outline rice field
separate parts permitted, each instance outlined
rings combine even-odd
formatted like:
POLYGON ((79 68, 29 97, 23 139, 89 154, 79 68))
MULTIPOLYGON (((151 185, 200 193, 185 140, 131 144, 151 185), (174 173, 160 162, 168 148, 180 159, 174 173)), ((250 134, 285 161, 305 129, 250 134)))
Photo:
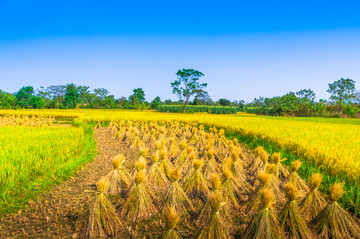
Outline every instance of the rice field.
POLYGON ((76 236, 83 238, 116 236, 121 237, 178 238, 265 238, 264 231, 271 232, 271 238, 336 238, 342 235, 350 235, 354 238, 360 237, 358 223, 352 217, 360 214, 360 132, 358 119, 336 119, 269 117, 240 113, 236 115, 218 115, 202 113, 192 114, 175 114, 148 111, 105 110, 0 110, 0 166, 0 202, 3 214, 23 207, 28 199, 33 198, 43 189, 73 174, 78 167, 92 159, 94 155, 83 156, 86 138, 92 137, 91 133, 86 137, 85 128, 92 132, 92 126, 99 129, 110 123, 107 129, 110 137, 126 144, 132 150, 137 151, 140 157, 130 160, 121 155, 111 159, 115 168, 101 179, 93 191, 91 203, 81 210, 76 225, 76 236), (60 127, 58 120, 65 120, 74 126, 60 127), (271 228, 259 228, 265 221, 270 222, 271 228), (248 143, 255 151, 243 143, 248 143), (105 217, 102 212, 108 212, 105 217))
MULTIPOLYGON (((225 131, 212 127, 207 133, 202 125, 173 122, 136 122, 122 121, 112 122, 106 130, 115 139, 140 152, 140 156, 134 162, 120 154, 112 159, 113 169, 97 183, 97 192, 93 192, 92 199, 77 222, 77 235, 81 238, 119 237, 146 238, 318 238, 339 238, 346 234, 348 238, 360 238, 360 226, 350 214, 339 205, 338 201, 344 194, 343 185, 339 183, 332 184, 328 197, 318 190, 322 182, 322 174, 313 174, 308 183, 297 174, 301 166, 301 161, 293 161, 290 168, 282 164, 283 159, 279 153, 270 155, 260 146, 253 153, 243 149, 237 140, 229 140, 224 136, 225 131), (116 196, 115 200, 110 199, 110 195, 116 196)), ((98 123, 97 128, 102 128, 98 123)))
POLYGON ((8 126, 0 127, 0 164, 1 168, 0 173, 0 215, 19 209, 30 199, 47 187, 63 179, 81 163, 79 156, 83 149, 84 137, 84 132, 82 129, 73 127, 60 127, 50 126, 51 120, 47 120, 23 118, 18 118, 15 120, 11 118, 3 118, 0 121, 8 126))

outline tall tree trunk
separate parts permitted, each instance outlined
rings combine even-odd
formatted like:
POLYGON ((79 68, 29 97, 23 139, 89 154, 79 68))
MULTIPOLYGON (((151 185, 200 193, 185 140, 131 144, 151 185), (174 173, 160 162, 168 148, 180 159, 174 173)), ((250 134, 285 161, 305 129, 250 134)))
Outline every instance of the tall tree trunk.
POLYGON ((339 107, 338 113, 340 114, 342 107, 341 106, 342 100, 340 96, 339 103, 340 104, 339 107))
POLYGON ((183 111, 183 113, 186 113, 186 109, 188 101, 186 99, 183 111))

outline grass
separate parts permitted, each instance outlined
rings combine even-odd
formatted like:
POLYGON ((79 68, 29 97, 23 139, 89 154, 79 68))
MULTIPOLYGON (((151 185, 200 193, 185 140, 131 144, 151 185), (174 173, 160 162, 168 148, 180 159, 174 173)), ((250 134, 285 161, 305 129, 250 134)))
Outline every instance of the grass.
POLYGON ((2 169, 0 172, 0 218, 9 213, 19 211, 31 200, 54 185, 68 179, 81 166, 90 161, 94 158, 96 151, 96 146, 93 135, 92 125, 88 124, 77 128, 69 127, 65 128, 61 127, 42 127, 38 128, 20 127, 0 127, 0 164, 2 169))

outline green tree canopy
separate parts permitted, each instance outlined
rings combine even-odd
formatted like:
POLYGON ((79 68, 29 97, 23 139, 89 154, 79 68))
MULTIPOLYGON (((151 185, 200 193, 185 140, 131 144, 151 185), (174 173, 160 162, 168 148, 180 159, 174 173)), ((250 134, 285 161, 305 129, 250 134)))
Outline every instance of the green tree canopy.
POLYGON ((342 78, 340 80, 336 81, 331 84, 329 84, 329 89, 326 91, 331 94, 330 99, 334 100, 337 104, 339 106, 338 110, 339 114, 341 112, 342 104, 343 102, 351 99, 355 97, 355 83, 356 82, 351 79, 347 78, 346 79, 342 78))
POLYGON ((133 96, 136 96, 140 103, 143 103, 145 100, 145 94, 142 88, 137 88, 133 90, 133 96))
POLYGON ((30 106, 30 100, 34 93, 34 88, 31 86, 25 86, 27 87, 22 87, 15 95, 17 100, 17 104, 21 107, 25 108, 29 108, 30 106))
POLYGON ((222 98, 220 99, 219 100, 220 105, 225 106, 230 106, 231 103, 230 100, 222 98))
POLYGON ((204 83, 200 84, 199 81, 200 77, 204 76, 205 75, 201 72, 197 70, 191 69, 182 69, 184 70, 180 70, 176 73, 177 77, 177 80, 170 84, 173 89, 173 94, 176 94, 181 101, 184 101, 184 108, 183 113, 187 112, 186 111, 186 107, 191 97, 198 94, 201 94, 208 93, 202 89, 207 86, 207 83, 204 83))
POLYGON ((80 96, 78 92, 77 88, 75 84, 67 84, 66 86, 66 90, 65 95, 64 102, 63 104, 65 108, 75 108, 80 101, 80 96))
POLYGON ((161 101, 160 97, 158 96, 156 97, 155 97, 153 101, 151 103, 151 107, 152 109, 156 109, 159 105, 161 105, 162 102, 161 101))

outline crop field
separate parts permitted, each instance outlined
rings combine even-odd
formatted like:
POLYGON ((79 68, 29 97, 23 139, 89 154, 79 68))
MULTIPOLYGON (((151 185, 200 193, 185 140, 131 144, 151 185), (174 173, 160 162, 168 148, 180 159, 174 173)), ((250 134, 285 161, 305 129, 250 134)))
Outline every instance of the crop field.
MULTIPOLYGON (((224 115, 202 113, 190 114, 165 113, 148 111, 103 110, 0 110, 0 116, 0 155, 1 169, 0 176, 1 194, 2 216, 0 227, 6 228, 0 236, 7 237, 26 235, 33 236, 40 232, 20 231, 13 227, 5 214, 21 208, 40 191, 78 172, 77 168, 95 157, 83 157, 87 130, 102 134, 96 139, 112 143, 110 151, 116 148, 116 153, 105 155, 104 150, 98 150, 108 165, 99 171, 95 188, 85 188, 83 197, 89 200, 78 201, 78 208, 69 209, 77 220, 67 221, 66 232, 81 238, 97 237, 196 238, 266 238, 265 235, 275 238, 337 238, 345 234, 352 238, 360 238, 358 219, 360 211, 360 132, 358 120, 350 119, 335 119, 267 117, 241 113, 224 115), (57 120, 65 120, 73 125, 62 126, 57 120)), ((66 229, 53 226, 56 235, 69 235, 60 232, 66 229)), ((20 223, 24 215, 16 214, 20 223)), ((31 213, 36 214, 40 209, 36 207, 31 213)))
POLYGON ((9 211, 18 210, 28 200, 48 186, 64 179, 83 161, 79 156, 83 149, 84 137, 84 132, 82 129, 73 127, 61 127, 51 126, 52 119, 26 118, 4 118, 0 119, 0 125, 7 125, 4 127, 0 127, 0 163, 1 167, 0 174, 0 216, 9 211))

